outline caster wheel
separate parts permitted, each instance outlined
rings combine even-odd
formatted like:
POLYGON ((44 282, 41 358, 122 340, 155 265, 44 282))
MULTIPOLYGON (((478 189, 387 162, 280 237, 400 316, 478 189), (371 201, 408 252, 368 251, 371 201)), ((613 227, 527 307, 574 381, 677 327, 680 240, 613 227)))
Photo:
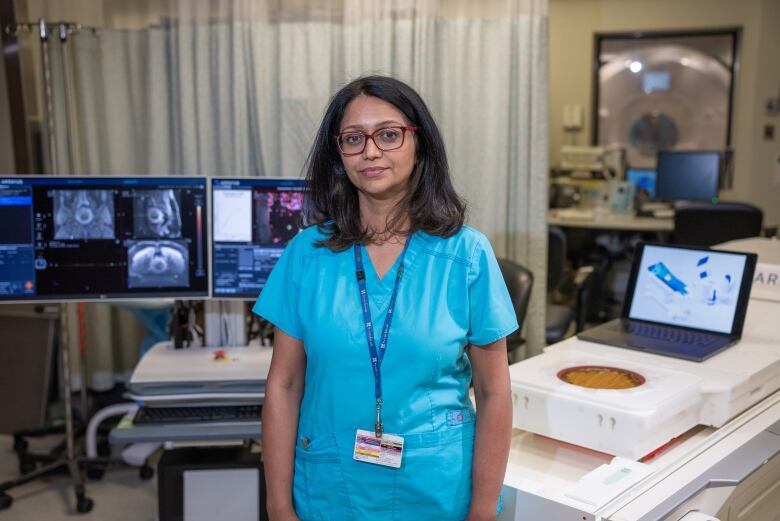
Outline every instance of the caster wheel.
POLYGON ((139 475, 140 479, 145 481, 151 479, 154 475, 154 470, 151 466, 147 465, 145 465, 139 468, 139 475))
POLYGON ((77 497, 77 504, 76 506, 78 513, 82 513, 81 514, 90 512, 93 508, 94 504, 93 500, 84 496, 80 496, 82 497, 77 497))
POLYGON ((105 471, 103 468, 89 468, 86 470, 86 474, 89 480, 96 481, 100 480, 103 478, 105 471))
POLYGON ((30 473, 36 470, 36 462, 24 459, 19 462, 19 471, 20 475, 25 475, 30 473))
POLYGON ((14 440, 14 444, 13 448, 15 452, 20 453, 26 452, 29 446, 29 444, 25 439, 21 438, 15 438, 14 440))
POLYGON ((10 508, 13 502, 13 498, 10 496, 4 493, 0 493, 0 510, 4 510, 10 508))

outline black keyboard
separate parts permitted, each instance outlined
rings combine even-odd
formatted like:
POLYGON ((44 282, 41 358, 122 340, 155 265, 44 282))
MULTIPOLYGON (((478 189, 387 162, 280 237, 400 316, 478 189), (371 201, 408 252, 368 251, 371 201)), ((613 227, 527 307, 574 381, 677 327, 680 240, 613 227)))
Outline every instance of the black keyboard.
POLYGON ((633 335, 678 344, 706 347, 716 342, 718 338, 708 334, 695 332, 682 329, 651 324, 647 324, 635 322, 626 323, 625 331, 633 335))
POLYGON ((205 422, 214 423, 237 422, 259 422, 262 406, 257 404, 255 405, 230 405, 208 406, 183 406, 161 407, 141 407, 137 412, 132 423, 139 425, 181 423, 200 423, 205 422))

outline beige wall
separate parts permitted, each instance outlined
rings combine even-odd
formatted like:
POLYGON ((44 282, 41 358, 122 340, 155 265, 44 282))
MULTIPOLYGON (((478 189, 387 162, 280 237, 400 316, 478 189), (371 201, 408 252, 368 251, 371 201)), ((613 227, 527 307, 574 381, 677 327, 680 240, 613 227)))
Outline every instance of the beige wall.
POLYGON ((5 72, 5 64, 2 58, 2 45, 0 45, 0 175, 15 172, 13 146, 9 108, 7 92, 7 86, 5 72))
POLYGON ((761 24, 761 34, 758 60, 758 71, 753 98, 752 110, 755 118, 753 123, 750 152, 752 163, 749 192, 750 200, 764 209, 766 223, 776 225, 780 224, 780 157, 780 115, 769 116, 765 111, 765 102, 772 97, 780 98, 780 22, 780 0, 763 0, 760 14, 761 24), (763 127, 768 124, 774 125, 775 138, 770 141, 763 139, 763 127))
POLYGON ((775 154, 780 153, 780 117, 765 117, 763 106, 766 99, 777 95, 780 88, 780 60, 777 55, 780 44, 780 0, 550 0, 550 158, 552 166, 558 163, 560 146, 568 142, 562 127, 562 110, 564 105, 577 104, 585 107, 585 127, 577 137, 577 144, 589 144, 591 139, 592 71, 595 33, 649 30, 693 29, 742 27, 742 39, 739 54, 739 69, 736 80, 732 140, 735 151, 735 176, 733 190, 723 194, 724 199, 748 201, 763 207, 766 224, 780 224, 780 183, 773 180, 772 161, 775 154), (775 139, 770 142, 763 141, 763 125, 773 121, 777 126, 775 139))

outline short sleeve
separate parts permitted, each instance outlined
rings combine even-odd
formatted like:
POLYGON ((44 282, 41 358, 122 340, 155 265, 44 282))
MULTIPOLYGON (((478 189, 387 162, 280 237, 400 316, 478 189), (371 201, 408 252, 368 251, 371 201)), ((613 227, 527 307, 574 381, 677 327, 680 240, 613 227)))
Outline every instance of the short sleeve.
POLYGON ((513 305, 493 250, 487 238, 480 234, 479 239, 471 256, 468 276, 469 322, 468 342, 474 345, 483 346, 492 343, 508 335, 519 328, 513 305))
POLYGON ((303 333, 298 313, 298 294, 300 275, 300 256, 298 252, 301 234, 288 244, 273 269, 252 309, 254 313, 264 318, 289 335, 297 339, 302 339, 303 333))

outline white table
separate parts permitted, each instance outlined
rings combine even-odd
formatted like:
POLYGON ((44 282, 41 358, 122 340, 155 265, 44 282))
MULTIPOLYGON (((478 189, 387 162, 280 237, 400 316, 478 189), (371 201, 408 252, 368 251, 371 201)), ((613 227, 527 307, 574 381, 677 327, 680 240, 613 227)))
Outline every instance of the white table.
POLYGON ((619 213, 591 211, 582 211, 566 209, 556 210, 548 210, 547 219, 547 224, 568 228, 575 228, 597 230, 624 231, 651 232, 671 232, 674 228, 674 218, 639 217, 631 213, 619 213))

